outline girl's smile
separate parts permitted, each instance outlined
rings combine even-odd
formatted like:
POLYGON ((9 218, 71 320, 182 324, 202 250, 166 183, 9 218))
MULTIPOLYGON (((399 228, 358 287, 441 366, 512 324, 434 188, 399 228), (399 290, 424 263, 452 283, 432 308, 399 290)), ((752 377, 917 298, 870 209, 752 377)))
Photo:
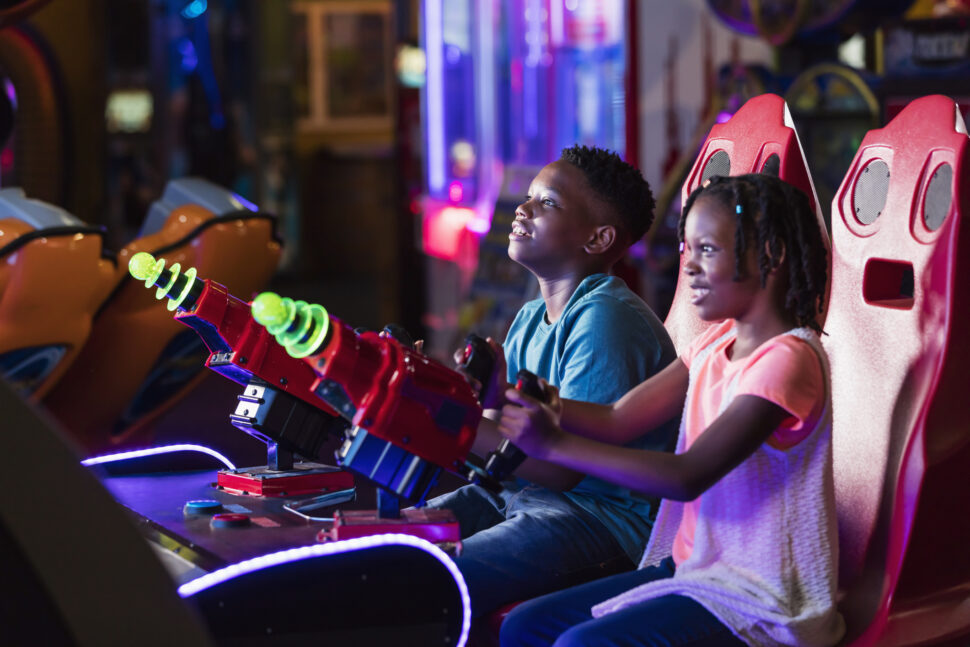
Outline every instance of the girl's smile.
POLYGON ((704 298, 709 294, 710 290, 707 286, 699 283, 690 283, 691 293, 690 300, 693 306, 699 305, 704 298))

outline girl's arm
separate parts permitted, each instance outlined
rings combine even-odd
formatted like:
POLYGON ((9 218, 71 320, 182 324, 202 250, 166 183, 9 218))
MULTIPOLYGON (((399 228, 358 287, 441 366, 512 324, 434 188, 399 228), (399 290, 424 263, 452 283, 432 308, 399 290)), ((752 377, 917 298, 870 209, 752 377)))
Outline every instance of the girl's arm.
MULTIPOLYGON (((507 368, 503 348, 490 336, 486 341, 492 348, 495 355, 495 362, 488 391, 489 399, 483 404, 496 408, 486 408, 483 412, 471 450, 475 454, 483 458, 498 447, 503 438, 497 429, 501 406, 505 404, 504 393, 509 387, 506 377, 507 368)), ((557 464, 528 457, 515 471, 515 475, 554 491, 565 491, 573 488, 581 481, 584 475, 557 464)), ((456 365, 461 365, 464 349, 457 349, 453 355, 456 365)), ((466 373, 466 377, 476 391, 481 391, 481 384, 466 373)))
MULTIPOLYGON (((573 488, 581 481, 584 475, 557 464, 528 457, 515 471, 515 476, 522 478, 554 491, 565 491, 573 488)), ((498 418, 501 412, 497 410, 487 410, 480 421, 474 443, 471 451, 482 458, 487 456, 489 452, 496 449, 504 438, 498 430, 498 418)))
POLYGON ((563 429, 580 436, 615 445, 623 445, 641 436, 681 413, 687 392, 689 373, 683 361, 678 358, 655 375, 631 390, 612 405, 602 405, 570 400, 559 400, 554 396, 552 410, 561 409, 560 425, 563 429))
POLYGON ((693 500, 753 453, 790 414, 778 405, 754 395, 739 395, 726 410, 705 430, 685 454, 674 454, 627 448, 608 444, 563 431, 556 423, 554 409, 511 390, 506 395, 513 404, 504 407, 499 431, 531 456, 556 463, 650 495, 684 501, 693 500))

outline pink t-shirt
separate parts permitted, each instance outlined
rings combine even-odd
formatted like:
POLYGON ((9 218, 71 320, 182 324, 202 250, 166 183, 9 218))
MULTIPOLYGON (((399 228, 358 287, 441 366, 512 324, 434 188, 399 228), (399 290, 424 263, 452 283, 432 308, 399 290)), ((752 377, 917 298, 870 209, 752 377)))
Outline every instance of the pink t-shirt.
MULTIPOLYGON (((817 424, 824 408, 824 384, 820 362, 815 352, 807 342, 793 335, 783 334, 767 340, 746 357, 731 361, 727 353, 734 342, 733 334, 719 342, 696 371, 691 401, 685 407, 685 451, 718 416, 725 393, 732 381, 740 374, 733 395, 755 395, 778 405, 791 414, 766 442, 771 446, 783 450, 793 446, 806 437, 817 424)), ((684 504, 684 513, 672 549, 673 562, 680 565, 690 556, 700 502, 699 498, 684 504)), ((727 320, 709 328, 698 336, 680 359, 689 367, 699 352, 730 330, 734 325, 734 320, 727 320)))

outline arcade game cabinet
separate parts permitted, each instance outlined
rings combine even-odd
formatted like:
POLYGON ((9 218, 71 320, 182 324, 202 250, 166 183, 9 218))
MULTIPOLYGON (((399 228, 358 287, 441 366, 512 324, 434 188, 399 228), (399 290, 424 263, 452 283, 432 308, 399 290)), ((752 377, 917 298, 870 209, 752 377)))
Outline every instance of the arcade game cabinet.
POLYGON ((128 273, 128 260, 138 252, 148 252, 199 270, 219 280, 241 294, 249 295, 263 288, 275 271, 281 252, 281 243, 276 233, 276 218, 227 190, 197 177, 171 180, 161 198, 151 205, 139 235, 118 253, 118 266, 111 278, 111 293, 98 304, 90 336, 73 367, 43 401, 47 408, 90 454, 147 444, 152 437, 152 421, 200 382, 203 376, 202 365, 207 354, 197 335, 176 323, 128 273))
POLYGON ((36 401, 46 396, 79 356, 92 329, 92 321, 98 309, 113 287, 117 269, 115 260, 103 250, 103 229, 86 224, 58 207, 29 198, 18 188, 0 189, 0 376, 11 382, 19 393, 36 401))

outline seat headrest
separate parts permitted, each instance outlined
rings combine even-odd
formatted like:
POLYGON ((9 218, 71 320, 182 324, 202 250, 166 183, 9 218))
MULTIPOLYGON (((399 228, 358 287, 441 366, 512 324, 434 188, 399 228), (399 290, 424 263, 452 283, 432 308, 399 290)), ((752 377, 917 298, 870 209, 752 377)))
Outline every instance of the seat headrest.
POLYGON ((27 223, 38 230, 59 227, 84 227, 86 223, 59 207, 39 200, 28 198, 23 190, 17 186, 4 189, 0 189, 0 219, 14 218, 27 223))
POLYGON ((258 212, 257 206, 225 188, 201 178, 187 177, 169 181, 161 197, 151 204, 138 237, 149 235, 160 231, 171 212, 175 209, 187 204, 194 204, 202 207, 219 216, 244 210, 258 212))

